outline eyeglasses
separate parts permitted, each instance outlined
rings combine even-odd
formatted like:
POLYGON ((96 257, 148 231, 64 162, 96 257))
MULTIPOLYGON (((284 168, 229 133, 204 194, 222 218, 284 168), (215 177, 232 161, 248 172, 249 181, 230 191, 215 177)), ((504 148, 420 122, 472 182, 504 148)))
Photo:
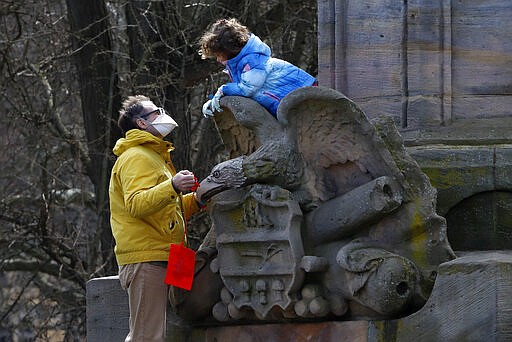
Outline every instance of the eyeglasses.
POLYGON ((137 116, 144 119, 150 115, 154 113, 157 113, 157 115, 161 115, 166 114, 166 110, 161 107, 158 107, 157 109, 148 113, 141 115, 137 116))

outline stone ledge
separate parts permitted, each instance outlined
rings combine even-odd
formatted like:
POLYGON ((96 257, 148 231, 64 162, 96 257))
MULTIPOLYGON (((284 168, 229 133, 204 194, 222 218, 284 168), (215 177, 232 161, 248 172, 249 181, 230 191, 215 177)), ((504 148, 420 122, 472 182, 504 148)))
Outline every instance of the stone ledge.
POLYGON ((463 119, 457 120, 446 126, 428 126, 417 129, 401 129, 400 132, 407 147, 439 144, 448 145, 472 145, 476 146, 481 145, 512 144, 512 140, 509 127, 512 127, 512 117, 508 117, 479 119, 463 119))
POLYGON ((451 145, 434 145, 411 147, 407 148, 408 153, 414 158, 424 173, 427 174, 433 186, 438 190, 437 203, 436 207, 439 214, 445 216, 452 207, 464 199, 481 192, 500 190, 512 191, 512 179, 510 175, 512 171, 512 144, 506 145, 473 146, 461 145, 457 146, 451 145))
POLYGON ((368 341, 368 333, 369 321, 342 321, 336 322, 303 323, 251 325, 208 328, 205 335, 205 342, 224 341, 233 341, 254 342, 259 341, 272 342, 277 341, 310 342, 337 342, 341 341, 360 342, 364 342, 368 341))
MULTIPOLYGON (((487 341, 492 342, 512 340, 512 330, 509 326, 512 318, 512 251, 480 251, 461 254, 459 258, 440 265, 432 294, 423 308, 414 314, 401 319, 386 321, 351 321, 304 323, 239 325, 193 328, 189 329, 170 323, 168 341, 194 342, 235 341, 253 342, 260 341, 270 342, 279 341, 311 341, 326 342, 339 340, 362 342, 393 341, 441 341, 445 342, 458 341, 487 341)), ((121 289, 117 276, 93 279, 87 283, 87 340, 90 342, 111 340, 116 341, 124 339, 128 329, 128 307, 126 293, 121 289)))

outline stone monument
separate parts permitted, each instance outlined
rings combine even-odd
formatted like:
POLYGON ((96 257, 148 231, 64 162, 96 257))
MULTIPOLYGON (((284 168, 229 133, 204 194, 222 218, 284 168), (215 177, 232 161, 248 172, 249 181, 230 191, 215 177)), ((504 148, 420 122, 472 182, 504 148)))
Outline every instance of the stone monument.
MULTIPOLYGON (((203 201, 207 201, 215 232, 215 247, 218 252, 210 267, 221 279, 223 287, 211 311, 212 317, 221 322, 252 321, 277 321, 343 319, 390 319, 410 314, 423 306, 431 292, 439 264, 456 258, 446 238, 446 221, 435 212, 436 192, 417 164, 406 152, 400 137, 392 121, 385 119, 370 123, 358 106, 340 93, 325 87, 306 87, 294 91, 284 98, 278 110, 277 120, 251 99, 240 97, 226 97, 221 100, 224 111, 215 114, 217 121, 232 129, 234 120, 254 133, 256 149, 252 153, 236 157, 217 165, 199 187, 197 194, 203 201)), ((184 306, 195 307, 193 290, 184 306)), ((193 320, 204 320, 202 316, 186 315, 193 320)), ((202 303, 208 302, 203 295, 198 297, 202 303)), ((241 141, 248 137, 238 136, 241 141)))

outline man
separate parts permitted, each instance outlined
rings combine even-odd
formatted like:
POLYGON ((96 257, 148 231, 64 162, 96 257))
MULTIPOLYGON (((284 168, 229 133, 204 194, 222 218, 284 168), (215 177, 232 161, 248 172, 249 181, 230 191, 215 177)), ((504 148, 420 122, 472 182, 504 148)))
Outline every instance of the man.
POLYGON ((122 287, 128 291, 130 314, 130 331, 124 341, 164 341, 166 333, 166 317, 168 286, 164 283, 170 243, 186 243, 185 220, 200 209, 194 193, 188 193, 195 183, 194 174, 187 170, 176 172, 170 158, 170 152, 174 149, 171 143, 162 139, 178 125, 162 108, 157 107, 147 96, 138 95, 128 97, 122 104, 118 124, 124 135, 118 140, 113 150, 117 158, 112 170, 109 188, 112 232, 116 242, 115 253, 119 269, 119 277, 122 287))

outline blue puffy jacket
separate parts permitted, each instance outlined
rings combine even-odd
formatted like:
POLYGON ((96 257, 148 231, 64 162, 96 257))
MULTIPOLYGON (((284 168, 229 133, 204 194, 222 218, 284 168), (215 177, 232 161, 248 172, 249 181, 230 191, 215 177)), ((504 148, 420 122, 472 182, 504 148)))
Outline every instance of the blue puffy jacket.
POLYGON ((255 35, 251 33, 251 37, 244 47, 237 56, 227 61, 226 70, 230 77, 232 82, 226 84, 221 87, 221 92, 226 96, 242 96, 252 98, 266 108, 272 115, 276 116, 277 108, 281 99, 293 90, 305 86, 310 86, 317 82, 315 78, 303 70, 286 61, 279 59, 270 57, 271 53, 270 47, 263 42, 255 35))

